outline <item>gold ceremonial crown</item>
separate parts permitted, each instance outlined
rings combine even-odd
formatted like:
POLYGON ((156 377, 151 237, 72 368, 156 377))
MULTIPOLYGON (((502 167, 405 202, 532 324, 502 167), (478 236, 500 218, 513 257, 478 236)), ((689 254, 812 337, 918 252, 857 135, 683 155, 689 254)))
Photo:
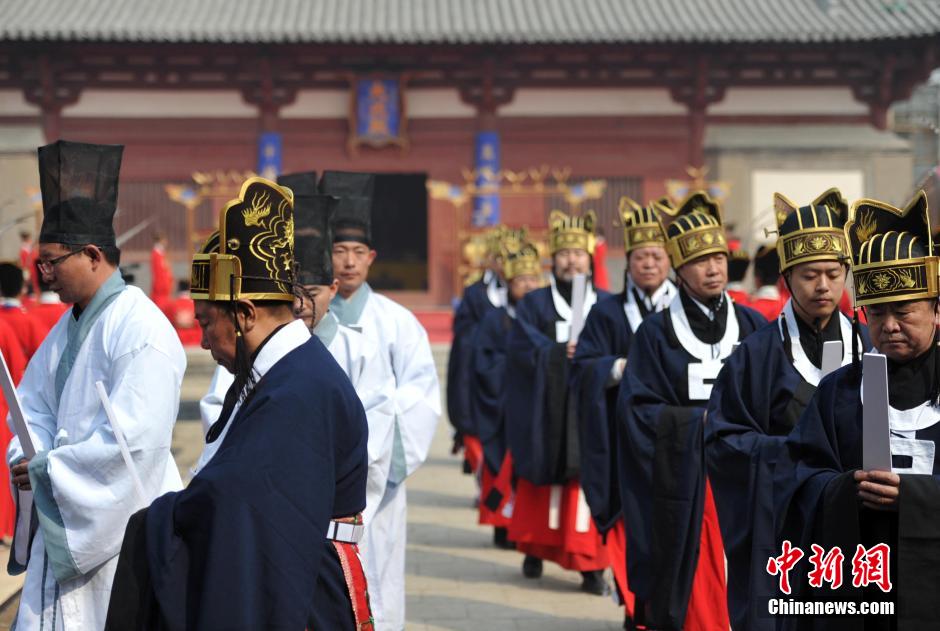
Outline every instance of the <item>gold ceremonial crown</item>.
POLYGON ((505 249, 503 252, 503 272, 506 280, 511 280, 519 276, 526 275, 533 275, 541 278, 542 270, 541 259, 536 245, 528 242, 522 242, 513 250, 505 249))
POLYGON ((845 239, 844 224, 848 211, 848 205, 837 188, 830 188, 818 197, 809 206, 799 207, 779 192, 774 194, 774 206, 778 237, 776 245, 780 262, 780 273, 797 264, 816 261, 829 260, 841 262, 848 258, 848 250, 845 239))
POLYGON ((294 297, 292 292, 294 257, 293 195, 291 190, 259 177, 252 177, 243 184, 238 198, 227 203, 220 213, 219 231, 210 236, 193 258, 191 272, 191 297, 196 300, 236 300, 240 299, 292 301, 294 297))
POLYGON ((926 194, 921 189, 903 210, 886 203, 870 199, 857 200, 852 206, 845 227, 845 233, 852 256, 856 306, 911 300, 937 298, 940 293, 938 289, 938 258, 933 255, 933 243, 926 194))
POLYGON ((591 209, 581 216, 568 215, 558 210, 552 210, 549 216, 549 247, 552 255, 563 249, 582 249, 593 255, 596 241, 594 232, 596 223, 596 214, 591 209))
POLYGON ((651 204, 661 217, 674 218, 664 230, 666 237, 666 248, 673 266, 676 269, 693 260, 714 253, 729 253, 723 227, 720 206, 704 190, 692 193, 675 208, 671 207, 666 200, 659 200, 651 204))
POLYGON ((644 208, 628 197, 624 196, 620 198, 619 213, 623 224, 625 251, 627 255, 633 250, 641 247, 654 246, 664 247, 666 240, 660 220, 655 207, 655 203, 666 204, 667 200, 661 199, 644 208))

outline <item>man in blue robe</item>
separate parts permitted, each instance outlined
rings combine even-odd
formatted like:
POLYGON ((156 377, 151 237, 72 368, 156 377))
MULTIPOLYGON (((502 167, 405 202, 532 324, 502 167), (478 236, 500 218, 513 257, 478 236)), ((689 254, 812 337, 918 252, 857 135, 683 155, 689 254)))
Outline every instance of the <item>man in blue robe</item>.
MULTIPOLYGON (((576 340, 570 336, 574 317, 573 282, 577 274, 590 274, 594 247, 594 213, 590 211, 580 218, 552 210, 549 220, 550 248, 554 264, 549 286, 532 292, 519 303, 509 338, 505 390, 506 430, 517 480, 514 510, 508 536, 524 554, 523 574, 531 579, 541 576, 543 559, 553 561, 565 568, 582 572, 582 590, 602 595, 606 590, 601 572, 609 565, 606 549, 590 517, 590 511, 579 483, 580 457, 576 400, 568 395, 569 363, 576 349, 576 340)), ((580 316, 585 318, 597 299, 609 295, 594 289, 588 281, 580 316)))
POLYGON ((643 208, 625 196, 620 202, 620 212, 624 227, 624 239, 627 262, 624 291, 600 300, 591 311, 579 338, 571 372, 572 394, 578 398, 579 433, 581 465, 581 483, 596 526, 606 539, 617 584, 627 606, 627 616, 632 615, 632 603, 627 589, 625 543, 619 485, 617 478, 615 419, 616 401, 631 341, 645 318, 666 308, 676 294, 677 288, 668 277, 670 266, 662 227, 653 205, 643 208))
POLYGON ((470 415, 482 448, 481 487, 479 510, 479 523, 494 526, 494 543, 497 547, 512 548, 507 535, 512 509, 512 464, 508 452, 505 428, 504 389, 506 374, 506 353, 509 333, 516 314, 516 307, 525 295, 542 285, 541 261, 537 247, 529 242, 514 246, 516 251, 503 250, 502 266, 507 285, 507 304, 487 313, 476 328, 470 347, 472 351, 470 382, 470 415))
MULTIPOLYGON (((822 380, 800 421, 787 438, 775 469, 775 512, 779 541, 788 540, 807 557, 789 573, 792 594, 776 594, 788 606, 791 600, 819 605, 823 601, 892 603, 891 615, 789 616, 780 620, 782 628, 815 629, 936 629, 940 618, 940 601, 936 596, 940 583, 940 462, 936 457, 940 431, 940 353, 938 349, 938 259, 934 253, 926 196, 921 190, 904 210, 876 200, 862 199, 853 204, 845 230, 852 258, 856 306, 865 307, 873 347, 887 358, 888 433, 882 439, 890 450, 891 470, 865 470, 863 462, 863 399, 871 395, 864 391, 862 362, 841 368, 822 380), (832 561, 844 574, 841 587, 808 585, 813 543, 828 554, 837 546, 843 556, 832 561)), ((791 613, 778 602, 778 614, 791 613)))
POLYGON ((843 228, 849 207, 837 189, 830 189, 806 206, 799 208, 780 194, 775 195, 778 240, 776 246, 781 273, 791 296, 779 318, 745 339, 725 363, 712 391, 705 428, 706 462, 718 512, 728 565, 728 600, 734 629, 773 630, 775 621, 767 612, 767 599, 774 596, 776 580, 766 572, 767 559, 776 553, 772 498, 774 464, 787 435, 795 425, 825 373, 822 359, 824 342, 841 342, 838 366, 852 362, 852 349, 868 349, 867 331, 863 330, 861 338, 853 335, 852 322, 838 311, 850 262, 843 228))
POLYGON ((358 516, 365 506, 368 429, 362 405, 348 378, 320 341, 294 315, 293 198, 290 190, 258 177, 245 181, 238 199, 228 203, 220 215, 220 230, 193 257, 192 292, 206 350, 235 376, 220 416, 207 435, 208 457, 185 491, 166 494, 132 517, 126 532, 109 612, 108 629, 352 629, 372 628, 364 576, 354 547, 364 529, 358 516))
POLYGON ((477 474, 482 457, 481 449, 470 411, 472 359, 473 350, 471 342, 478 325, 489 312, 505 306, 507 302, 507 287, 501 261, 501 247, 508 241, 517 250, 525 233, 498 226, 486 234, 486 267, 481 278, 467 287, 455 312, 452 329, 453 334, 450 352, 448 358, 446 395, 448 417, 455 431, 454 440, 454 454, 463 447, 465 473, 477 474))
POLYGON ((675 217, 666 229, 667 247, 679 287, 679 296, 671 302, 668 309, 648 317, 632 341, 617 406, 618 461, 628 549, 627 562, 629 584, 637 599, 637 620, 657 629, 709 629, 728 628, 723 554, 718 526, 702 456, 702 429, 704 413, 714 379, 736 343, 767 322, 750 308, 734 304, 726 294, 728 250, 718 204, 702 192, 695 192, 674 209, 665 204, 656 204, 661 216, 675 217))

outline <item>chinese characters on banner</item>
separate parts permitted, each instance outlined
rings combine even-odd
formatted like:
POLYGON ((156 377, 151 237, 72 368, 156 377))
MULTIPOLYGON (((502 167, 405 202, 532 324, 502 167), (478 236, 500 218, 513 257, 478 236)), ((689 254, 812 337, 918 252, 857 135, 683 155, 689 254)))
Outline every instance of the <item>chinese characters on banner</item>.
POLYGON ((257 173, 263 177, 270 180, 276 180, 277 176, 281 173, 282 165, 282 137, 280 133, 272 132, 261 133, 259 140, 259 149, 257 173))
POLYGON ((477 173, 476 186, 484 191, 474 197, 474 204, 471 222, 474 227, 494 226, 500 222, 500 199, 498 189, 499 184, 500 154, 500 139, 497 131, 483 131, 477 133, 475 147, 475 165, 477 173))
POLYGON ((402 82, 396 78, 358 78, 353 81, 353 100, 351 111, 349 149, 354 155, 359 145, 366 144, 375 147, 391 145, 407 148, 407 139, 405 135, 405 120, 402 82))
MULTIPOLYGON (((862 588, 874 585, 887 594, 892 588, 890 577, 890 549, 887 544, 881 543, 867 548, 858 544, 851 561, 853 587, 862 588)), ((816 544, 811 544, 812 553, 808 558, 811 568, 808 574, 808 582, 811 587, 820 588, 826 583, 831 589, 837 589, 843 585, 843 564, 845 557, 839 546, 828 550, 816 544)), ((781 555, 768 558, 766 569, 770 575, 778 577, 780 591, 784 594, 791 595, 790 573, 805 555, 804 550, 793 546, 788 539, 783 542, 781 555)))

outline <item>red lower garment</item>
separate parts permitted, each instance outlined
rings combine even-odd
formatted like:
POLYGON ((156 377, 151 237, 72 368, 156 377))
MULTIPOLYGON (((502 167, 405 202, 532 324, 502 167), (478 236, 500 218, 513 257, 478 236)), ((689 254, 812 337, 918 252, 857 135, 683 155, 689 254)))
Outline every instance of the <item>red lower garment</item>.
POLYGON ((470 435, 463 435, 464 454, 464 458, 471 472, 475 474, 479 471, 483 461, 483 452, 482 445, 478 437, 470 435))
POLYGON ((525 479, 518 479, 513 512, 508 531, 508 538, 516 543, 517 550, 525 554, 556 563, 566 569, 584 572, 604 569, 610 565, 607 549, 594 525, 583 493, 577 481, 570 481, 564 485, 535 485, 525 479))
POLYGON ((635 598, 628 585, 627 576, 626 557, 627 553, 624 522, 621 518, 607 534, 606 541, 607 548, 611 561, 611 567, 618 589, 624 600, 625 612, 627 616, 633 618, 635 598))
POLYGON ((706 492, 698 562, 695 573, 684 627, 684 631, 711 631, 717 629, 730 629, 730 622, 727 605, 727 597, 725 560, 717 513, 710 484, 706 480, 706 492))
POLYGON ((367 582, 358 553, 358 546, 355 544, 333 541, 333 544, 339 558, 343 571, 346 584, 350 597, 357 631, 374 631, 374 623, 369 602, 367 582))
POLYGON ((509 526, 511 519, 512 507, 510 503, 513 494, 512 485, 512 459, 508 450, 497 475, 493 475, 484 463, 481 467, 481 487, 479 507, 479 524, 505 528, 509 526))

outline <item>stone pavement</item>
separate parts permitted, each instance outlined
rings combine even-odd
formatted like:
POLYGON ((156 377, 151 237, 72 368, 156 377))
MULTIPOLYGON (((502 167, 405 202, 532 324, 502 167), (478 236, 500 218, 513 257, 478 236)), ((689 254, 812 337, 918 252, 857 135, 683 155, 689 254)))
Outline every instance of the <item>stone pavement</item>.
MULTIPOLYGON (((536 580, 523 578, 521 571, 522 555, 518 552, 495 549, 492 544, 492 528, 478 525, 476 509, 472 506, 476 491, 473 477, 461 474, 460 459, 450 455, 450 428, 445 418, 441 420, 428 461, 408 482, 407 628, 422 631, 466 630, 475 631, 531 630, 550 631, 620 629, 623 621, 622 608, 615 605, 611 598, 588 595, 579 591, 580 575, 546 562, 543 577, 536 580)), ((434 346, 443 393, 448 346, 434 346)))
MULTIPOLYGON (((622 628, 622 610, 610 598, 588 595, 579 591, 580 576, 546 562, 543 577, 537 580, 525 579, 521 573, 522 555, 514 551, 499 550, 492 546, 492 528, 476 525, 476 511, 472 505, 476 492, 473 477, 461 474, 460 459, 449 454, 450 428, 445 417, 440 423, 428 461, 408 482, 407 629, 418 631, 487 631, 520 630, 547 631, 612 630, 622 628)), ((173 450, 184 480, 203 447, 197 402, 208 387, 214 365, 206 352, 195 349, 188 352, 188 367, 183 386, 179 418, 174 434, 173 450)), ((434 352, 444 394, 448 345, 435 345, 434 352)), ((18 601, 14 596, 0 612, 0 631, 7 629, 18 601)), ((18 579, 0 580, 0 603, 4 603, 3 588, 14 594, 19 584, 18 579)))

